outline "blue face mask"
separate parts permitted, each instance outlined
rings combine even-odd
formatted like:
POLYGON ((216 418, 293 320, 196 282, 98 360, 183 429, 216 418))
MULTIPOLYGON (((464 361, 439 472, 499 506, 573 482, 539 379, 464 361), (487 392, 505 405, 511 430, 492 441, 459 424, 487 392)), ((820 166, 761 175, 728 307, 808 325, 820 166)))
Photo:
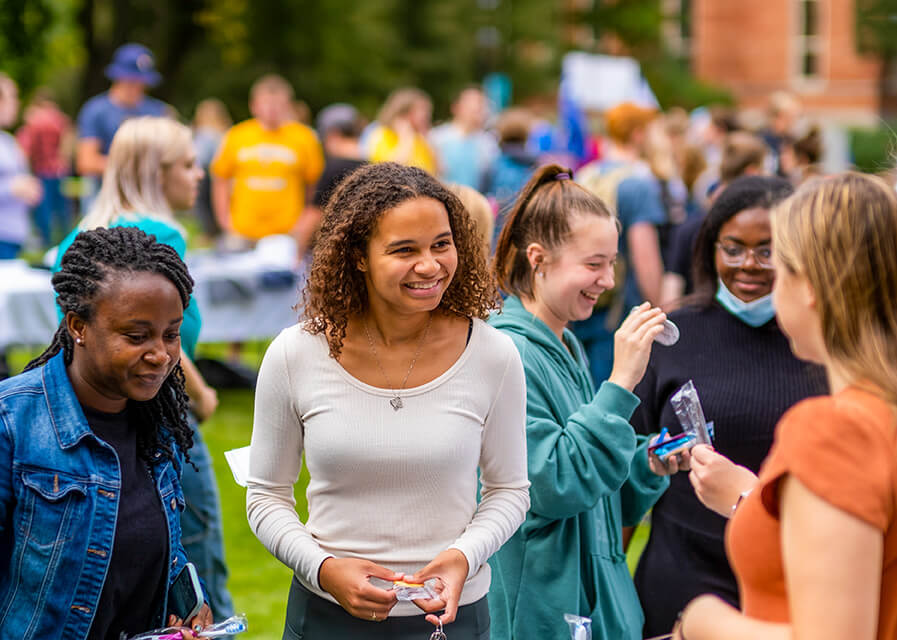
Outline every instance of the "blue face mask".
POLYGON ((775 316, 775 310, 773 306, 772 294, 767 295, 750 302, 743 301, 730 292, 720 279, 715 299, 729 312, 751 327, 758 327, 764 325, 775 316))

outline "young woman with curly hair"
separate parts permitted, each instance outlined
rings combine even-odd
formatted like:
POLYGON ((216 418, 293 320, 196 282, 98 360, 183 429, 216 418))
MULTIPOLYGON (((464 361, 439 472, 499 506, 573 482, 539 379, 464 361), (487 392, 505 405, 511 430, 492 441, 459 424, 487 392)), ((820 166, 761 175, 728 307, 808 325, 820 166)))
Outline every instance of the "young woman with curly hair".
POLYGON ((525 452, 525 391, 522 364, 511 341, 483 321, 498 300, 475 227, 459 199, 421 169, 386 163, 362 167, 345 179, 328 202, 306 290, 305 321, 280 333, 264 356, 257 389, 247 500, 249 522, 264 545, 295 572, 289 598, 284 638, 419 638, 436 626, 452 622, 451 638, 488 639, 489 621, 485 597, 491 580, 487 560, 519 526, 529 505, 525 452), (294 509, 293 491, 304 453, 310 476, 307 520, 303 525, 294 509), (394 580, 433 584, 435 598, 397 602, 394 580), (482 492, 477 505, 477 468, 482 492))

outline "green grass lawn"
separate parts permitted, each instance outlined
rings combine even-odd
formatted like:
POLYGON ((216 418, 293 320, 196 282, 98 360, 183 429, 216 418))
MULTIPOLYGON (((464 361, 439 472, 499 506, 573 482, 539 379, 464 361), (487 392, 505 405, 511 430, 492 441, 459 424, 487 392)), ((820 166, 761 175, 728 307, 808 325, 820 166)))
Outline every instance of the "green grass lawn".
MULTIPOLYGON (((219 394, 219 406, 215 414, 201 428, 214 462, 221 500, 226 557, 230 571, 229 585, 236 611, 247 614, 250 628, 247 638, 263 640, 279 640, 282 636, 285 612, 292 571, 275 559, 262 545, 249 528, 245 507, 246 490, 235 483, 224 456, 224 451, 248 445, 251 438, 253 406, 253 392, 246 390, 221 390, 219 394)), ((254 369, 258 368, 267 345, 263 340, 244 344, 242 352, 243 362, 254 369)), ((303 521, 307 516, 305 489, 309 480, 304 468, 295 492, 298 512, 303 521)), ((227 345, 202 344, 197 355, 216 358, 224 358, 227 345)))
MULTIPOLYGON (((252 408, 253 399, 251 391, 223 391, 219 393, 220 404, 215 416, 202 426, 204 436, 213 458, 221 498, 226 554, 230 572, 229 588, 233 597, 236 611, 247 614, 250 627, 248 637, 262 639, 279 639, 282 635, 285 610, 292 572, 278 561, 262 546, 248 526, 245 508, 245 489, 235 483, 223 455, 224 451, 249 444, 251 432, 252 408)), ((303 521, 307 515, 304 488, 309 480, 304 470, 297 491, 297 509, 303 521)))
MULTIPOLYGON (((236 611, 247 614, 250 630, 244 637, 261 640, 279 640, 282 636, 285 611, 292 572, 272 556, 255 537, 248 525, 245 509, 245 489, 236 484, 224 457, 224 451, 249 444, 252 426, 253 396, 252 391, 236 390, 219 391, 219 407, 213 417, 202 426, 203 435, 213 459, 221 498, 226 557, 230 570, 229 588, 233 597, 236 611)), ((628 558, 631 571, 634 567, 647 539, 648 527, 644 524, 638 527, 629 547, 628 558)), ((267 345, 263 341, 244 344, 243 359, 247 365, 257 368, 267 345)), ((309 479, 304 468, 295 492, 298 512, 303 521, 307 516, 305 489, 309 479)), ((18 372, 36 352, 15 349, 10 359, 13 370, 18 372)), ((222 357, 226 350, 226 345, 200 345, 200 356, 222 357)))

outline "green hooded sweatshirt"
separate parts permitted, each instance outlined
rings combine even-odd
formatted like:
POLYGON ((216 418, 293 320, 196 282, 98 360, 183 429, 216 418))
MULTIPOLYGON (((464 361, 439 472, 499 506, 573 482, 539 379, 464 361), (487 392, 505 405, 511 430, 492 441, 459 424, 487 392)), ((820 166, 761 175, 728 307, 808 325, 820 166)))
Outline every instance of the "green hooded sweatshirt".
POLYGON ((490 560, 493 573, 489 598, 492 640, 570 640, 570 631, 563 617, 566 612, 591 618, 593 640, 634 640, 642 638, 643 613, 627 566, 621 538, 622 526, 635 526, 668 486, 668 478, 653 474, 648 466, 646 437, 636 435, 628 420, 640 401, 634 394, 612 383, 604 381, 596 395, 582 345, 569 329, 564 331, 564 345, 546 324, 525 309, 517 297, 508 297, 500 314, 493 315, 488 322, 511 337, 521 355, 527 383, 527 412, 526 427, 531 506, 524 523, 490 560))

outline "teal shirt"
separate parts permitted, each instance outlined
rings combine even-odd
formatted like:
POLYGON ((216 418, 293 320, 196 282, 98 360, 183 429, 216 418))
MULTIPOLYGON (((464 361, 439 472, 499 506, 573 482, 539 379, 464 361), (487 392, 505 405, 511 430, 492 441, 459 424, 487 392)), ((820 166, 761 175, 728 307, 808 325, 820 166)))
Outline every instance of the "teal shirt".
POLYGON ((668 487, 668 479, 650 472, 647 455, 648 437, 637 436, 628 421, 640 401, 634 394, 612 383, 604 382, 596 394, 582 345, 570 331, 564 330, 564 345, 546 324, 524 309, 518 297, 508 297, 500 314, 493 315, 488 322, 511 337, 521 355, 527 383, 527 415, 526 426, 531 505, 524 524, 490 560, 493 574, 489 598, 492 640, 570 640, 564 612, 592 618, 592 637, 596 640, 636 640, 642 638, 643 613, 627 567, 622 544, 622 527, 635 525, 668 487))
MULTIPOLYGON (((154 235, 159 243, 170 245, 183 260, 186 252, 186 243, 185 239, 179 230, 173 226, 157 219, 139 215, 131 217, 121 216, 114 220, 110 226, 132 226, 140 229, 149 235, 154 235)), ((184 318, 181 327, 181 344, 184 351, 191 360, 195 359, 195 351, 201 327, 201 315, 195 299, 191 294, 189 305, 184 313, 184 318)), ((83 230, 76 227, 59 245, 53 270, 54 273, 59 271, 62 257, 73 241, 76 235, 83 230)))

